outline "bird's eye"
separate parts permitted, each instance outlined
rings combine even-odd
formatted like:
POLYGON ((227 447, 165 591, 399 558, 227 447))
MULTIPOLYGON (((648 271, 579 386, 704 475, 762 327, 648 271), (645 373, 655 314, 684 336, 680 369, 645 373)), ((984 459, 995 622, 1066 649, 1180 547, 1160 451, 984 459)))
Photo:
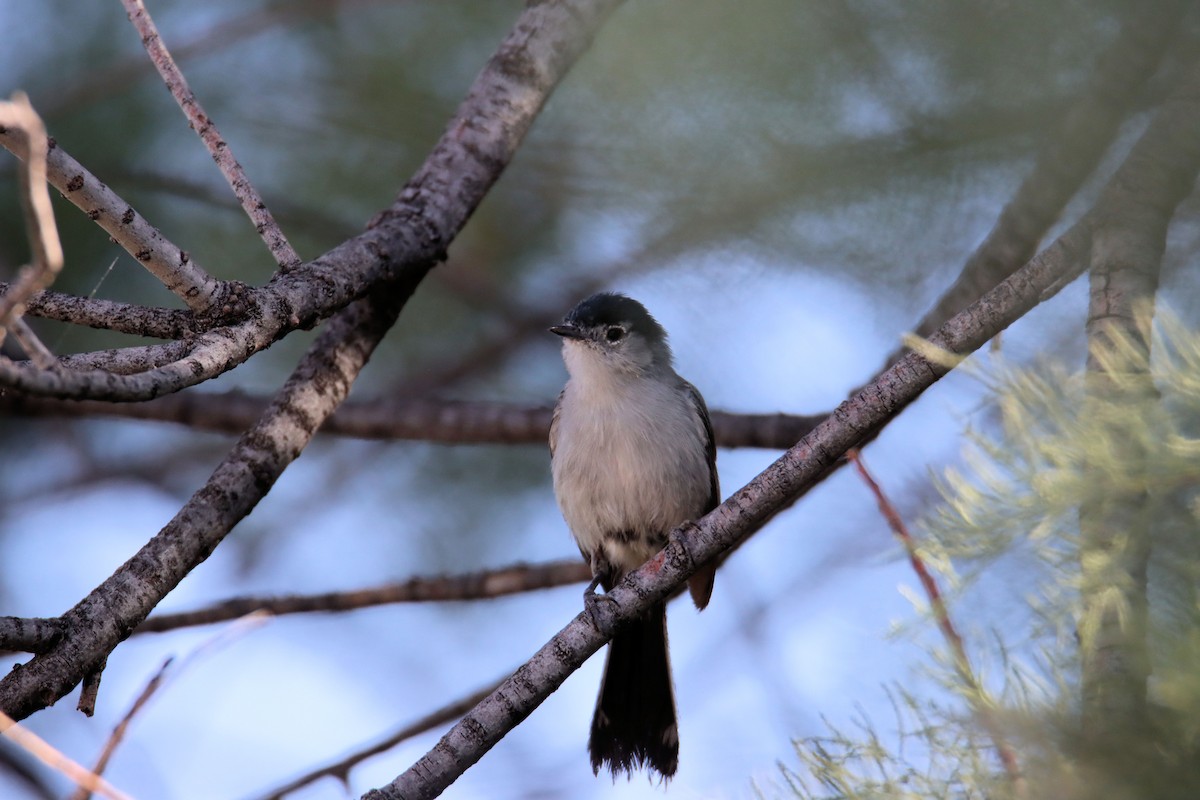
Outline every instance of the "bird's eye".
POLYGON ((623 328, 616 326, 612 326, 607 329, 605 334, 606 338, 609 342, 616 342, 621 340, 625 335, 625 331, 623 328))

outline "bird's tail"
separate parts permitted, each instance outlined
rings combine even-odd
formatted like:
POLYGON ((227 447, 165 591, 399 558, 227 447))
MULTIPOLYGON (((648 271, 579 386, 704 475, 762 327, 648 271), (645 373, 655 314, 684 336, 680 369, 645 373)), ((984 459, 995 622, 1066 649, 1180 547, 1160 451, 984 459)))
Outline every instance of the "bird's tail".
POLYGON ((678 732, 667 644, 665 605, 660 603, 649 610, 645 616, 622 629, 611 641, 590 734, 589 749, 594 773, 598 773, 602 765, 607 765, 615 780, 622 772, 631 775, 634 770, 646 766, 668 779, 675 773, 678 762, 678 732))

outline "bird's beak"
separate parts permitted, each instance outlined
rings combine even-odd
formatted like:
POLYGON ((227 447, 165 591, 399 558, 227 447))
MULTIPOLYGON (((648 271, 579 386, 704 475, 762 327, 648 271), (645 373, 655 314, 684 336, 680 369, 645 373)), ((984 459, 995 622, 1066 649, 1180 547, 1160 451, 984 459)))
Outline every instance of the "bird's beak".
POLYGON ((585 338, 583 331, 579 328, 573 325, 562 324, 550 327, 549 331, 564 338, 573 339, 581 339, 585 338))

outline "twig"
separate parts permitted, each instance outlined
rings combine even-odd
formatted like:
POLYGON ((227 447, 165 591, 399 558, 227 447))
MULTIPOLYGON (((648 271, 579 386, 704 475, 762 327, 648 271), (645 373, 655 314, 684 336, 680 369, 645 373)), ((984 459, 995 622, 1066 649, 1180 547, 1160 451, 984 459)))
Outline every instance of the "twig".
POLYGON ((48 766, 63 774, 79 786, 86 787, 93 792, 97 792, 112 800, 132 800, 132 798, 114 787, 104 779, 71 759, 32 732, 25 729, 4 712, 0 710, 0 734, 23 748, 48 766))
POLYGON ((192 128, 202 140, 281 270, 287 271, 300 265, 301 260, 288 241, 218 130, 215 123, 202 108, 164 43, 142 0, 122 0, 129 19, 141 37, 142 43, 168 89, 184 113, 192 128))
MULTIPOLYGON (((22 348, 36 366, 42 369, 48 369, 57 363, 56 358, 23 318, 17 317, 10 322, 9 329, 22 348)), ((4 331, 0 331, 1 338, 4 331)))
POLYGON ((429 714, 401 728, 377 742, 351 754, 340 760, 309 772, 262 796, 259 800, 281 800, 285 796, 325 777, 336 778, 348 787, 350 771, 358 764, 377 754, 382 753, 415 736, 422 734, 435 727, 459 718, 495 690, 502 681, 497 681, 491 685, 429 714))
MULTIPOLYGON (((91 771, 98 776, 103 774, 114 752, 123 739, 131 721, 157 690, 164 680, 168 667, 173 663, 173 657, 168 657, 156 672, 112 731, 91 771)), ((92 795, 91 789, 80 785, 68 800, 88 800, 92 795)))
MULTIPOLYGON (((550 405, 526 405, 498 402, 418 399, 347 401, 320 427, 323 434, 382 440, 410 440, 462 444, 523 443, 545 445, 552 413, 550 405)), ((11 393, 0 396, 0 412, 12 415, 81 417, 100 416, 178 423, 200 430, 239 433, 254 423, 269 404, 269 399, 237 391, 218 393, 185 391, 141 403, 112 404, 93 401, 68 401, 11 393)), ((725 448, 749 447, 782 450, 788 448, 815 426, 826 415, 743 414, 714 410, 710 413, 718 446, 725 448)))
POLYGON ((80 697, 77 706, 77 710, 86 716, 91 718, 94 714, 104 670, 108 664, 105 660, 87 673, 82 681, 80 697))
MULTIPOLYGON (((167 339, 178 339, 205 328, 193 312, 184 310, 143 306, 102 299, 80 297, 47 289, 32 296, 26 303, 25 315, 60 321, 93 328, 110 330, 140 336, 167 339)), ((0 281, 0 296, 11 290, 9 284, 0 281)))
MULTIPOLYGON (((63 615, 63 635, 59 642, 0 680, 0 706, 18 718, 34 713, 66 694, 94 664, 113 650, 190 571, 203 562, 269 491, 284 469, 301 453, 326 417, 344 400, 355 378, 429 270, 436 264, 508 164, 552 91, 580 56, 620 0, 561 0, 528 5, 480 74, 438 144, 389 209, 379 215, 368 231, 306 266, 304 271, 332 278, 324 287, 326 297, 346 292, 349 303, 322 331, 257 424, 245 432, 205 483, 162 530, 95 589, 63 615), (338 264, 358 264, 369 280, 355 282, 338 264)), ((296 327, 310 321, 304 308, 312 300, 285 274, 273 283, 288 293, 277 297, 282 310, 296 327)))
POLYGON ((32 255, 31 263, 22 268, 10 291, 0 298, 0 343, 11 323, 22 315, 25 303, 32 295, 52 282, 63 265, 63 255, 47 187, 46 168, 47 136, 42 121, 23 92, 15 92, 11 101, 0 101, 0 131, 18 140, 25 167, 20 172, 20 191, 27 237, 32 255))
MULTIPOLYGON (((52 141, 38 151, 46 160, 46 180, 111 236, 114 241, 124 249, 194 311, 201 312, 220 307, 223 301, 222 283, 211 276, 183 251, 168 240, 129 204, 52 141)), ((0 144, 21 158, 26 158, 19 135, 0 126, 0 144)))
POLYGON ((590 570, 578 558, 541 564, 523 564, 459 575, 414 579, 371 589, 304 595, 232 598, 195 611, 150 616, 133 634, 164 632, 190 626, 210 624, 236 618, 258 611, 276 616, 301 613, 345 611, 396 603, 487 599, 581 582, 590 579, 590 570))
POLYGON ((951 651, 957 672, 967 689, 966 698, 992 741, 1018 798, 1026 796, 1026 784, 1016 752, 1007 741, 995 716, 985 688, 979 681, 970 662, 963 640, 950 616, 942 593, 920 554, 915 541, 897 510, 867 469, 860 452, 852 448, 846 456, 874 496, 880 511, 894 534, 904 547, 911 565, 921 584, 934 615, 937 626, 951 651))
MULTIPOLYGON (((300 0, 286 4, 249 9, 246 13, 220 20, 173 48, 175 58, 181 62, 190 58, 215 54, 236 44, 294 20, 301 21, 315 17, 379 4, 381 0, 300 0)), ((94 104, 120 92, 127 92, 150 68, 144 57, 125 59, 94 72, 60 93, 45 111, 47 118, 77 110, 87 104, 94 104)))
MULTIPOLYGON (((706 516, 671 532, 667 547, 606 594, 612 600, 579 615, 454 727, 428 753, 390 783, 364 795, 364 800, 414 800, 436 797, 527 716, 578 667, 604 645, 618 625, 632 620, 684 582, 695 570, 746 539, 823 478, 846 452, 877 433, 951 368, 911 351, 872 383, 851 397, 786 453, 706 516)), ((1077 268, 1081 259, 1077 246, 1088 238, 1073 229, 974 304, 947 321, 931 339, 932 346, 960 355, 973 352, 1040 302, 1063 275, 1077 268)))
MULTIPOLYGON (((168 678, 176 677, 200 656, 239 637, 268 620, 271 615, 255 612, 241 617, 234 624, 203 641, 179 661, 169 656, 155 673, 111 732, 91 772, 98 776, 103 774, 116 750, 123 740, 133 719, 145 706, 153 695, 164 685, 168 678)), ((93 792, 81 785, 68 800, 88 800, 93 792)))

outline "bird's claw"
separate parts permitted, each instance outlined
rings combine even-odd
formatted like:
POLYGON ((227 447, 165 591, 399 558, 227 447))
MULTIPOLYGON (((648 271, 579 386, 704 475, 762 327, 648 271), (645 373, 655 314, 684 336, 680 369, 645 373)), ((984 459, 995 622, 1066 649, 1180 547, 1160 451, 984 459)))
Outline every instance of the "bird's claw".
POLYGON ((598 594, 596 590, 602 580, 597 575, 584 591, 584 607, 592 624, 597 630, 601 629, 600 621, 602 616, 600 610, 601 604, 615 602, 606 594, 598 594))

